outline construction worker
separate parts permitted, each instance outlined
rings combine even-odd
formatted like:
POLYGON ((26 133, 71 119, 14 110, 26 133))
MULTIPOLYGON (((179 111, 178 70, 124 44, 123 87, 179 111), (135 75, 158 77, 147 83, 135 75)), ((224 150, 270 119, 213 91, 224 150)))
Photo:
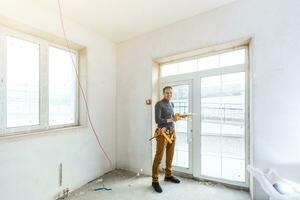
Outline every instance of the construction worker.
POLYGON ((164 98, 156 103, 155 108, 155 120, 157 124, 156 135, 157 146, 156 147, 156 152, 152 168, 152 186, 156 192, 161 193, 162 189, 159 183, 159 166, 163 156, 165 150, 166 152, 166 158, 165 181, 169 181, 173 183, 180 183, 180 180, 172 175, 172 163, 174 152, 176 135, 175 137, 174 123, 180 118, 174 115, 174 104, 170 101, 172 97, 172 86, 167 86, 163 88, 163 94, 164 98))

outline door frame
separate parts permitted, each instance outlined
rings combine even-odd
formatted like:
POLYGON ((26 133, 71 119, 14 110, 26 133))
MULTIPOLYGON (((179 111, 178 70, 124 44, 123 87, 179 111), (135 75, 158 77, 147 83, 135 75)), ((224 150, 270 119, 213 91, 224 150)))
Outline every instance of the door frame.
MULTIPOLYGON (((214 181, 231 185, 248 188, 249 186, 249 181, 250 177, 246 170, 246 166, 250 163, 250 152, 249 133, 250 129, 249 118, 250 115, 249 110, 250 93, 249 78, 249 71, 248 56, 245 63, 245 64, 231 66, 202 71, 199 71, 190 73, 182 74, 166 77, 161 78, 160 83, 160 87, 168 83, 182 83, 190 81, 192 85, 192 109, 193 113, 196 113, 193 117, 193 122, 192 128, 193 132, 192 137, 192 158, 191 162, 192 164, 190 171, 186 171, 176 167, 173 167, 175 171, 183 172, 191 175, 196 178, 206 180, 214 181), (201 113, 201 78, 224 74, 237 73, 239 72, 245 72, 245 129, 246 127, 245 134, 245 182, 230 181, 223 179, 205 176, 201 174, 201 159, 196 152, 201 152, 201 119, 201 115, 197 113, 201 113)), ((248 50, 246 47, 246 54, 248 54, 248 50)))
POLYGON ((201 134, 201 79, 204 78, 214 76, 230 74, 234 73, 245 72, 245 134, 244 138, 245 142, 245 182, 233 181, 220 178, 213 177, 207 176, 201 174, 201 153, 195 153, 194 160, 194 164, 193 177, 200 179, 205 180, 213 181, 240 187, 247 188, 249 187, 249 175, 246 169, 250 161, 249 156, 249 151, 250 147, 249 142, 249 88, 249 79, 248 77, 249 75, 247 66, 245 69, 246 64, 236 66, 235 70, 234 68, 220 72, 219 70, 215 71, 214 73, 201 75, 195 79, 195 92, 199 91, 195 96, 194 103, 195 101, 194 108, 196 113, 200 113, 196 123, 194 123, 196 127, 196 131, 194 135, 194 139, 193 148, 194 152, 201 152, 202 145, 201 134))
MULTIPOLYGON (((250 59, 249 45, 244 45, 242 46, 218 51, 204 55, 205 56, 209 55, 213 55, 225 52, 244 48, 246 56, 244 64, 235 65, 218 68, 211 69, 182 74, 180 74, 164 77, 160 77, 160 86, 162 86, 162 83, 173 82, 178 82, 191 81, 193 86, 192 91, 192 97, 193 113, 197 114, 193 116, 193 122, 194 122, 192 127, 193 133, 192 150, 193 154, 192 161, 192 170, 189 174, 198 179, 208 180, 227 184, 241 187, 245 188, 249 188, 250 184, 250 178, 248 173, 246 169, 250 162, 251 157, 250 130, 251 126, 250 122, 251 118, 250 112, 251 96, 251 80, 250 59), (201 159, 196 152, 201 152, 201 119, 201 115, 197 113, 201 113, 201 78, 206 77, 224 74, 236 73, 239 72, 245 72, 245 170, 245 182, 239 182, 210 177, 208 177, 201 175, 201 159)), ((193 58, 184 58, 186 59, 181 59, 170 62, 171 63, 181 62, 183 60, 188 60, 193 58)), ((164 62, 159 64, 165 64, 164 62)))
MULTIPOLYGON (((188 162, 189 167, 187 168, 173 165, 173 170, 179 172, 185 173, 188 174, 192 174, 193 172, 193 123, 194 125, 193 120, 189 121, 188 120, 188 125, 187 129, 191 131, 187 131, 187 137, 189 148, 188 147, 189 151, 188 162)), ((182 85, 189 85, 189 111, 193 111, 193 98, 194 94, 193 89, 193 80, 189 79, 187 80, 171 81, 165 80, 167 81, 161 81, 160 84, 160 90, 161 90, 166 86, 173 86, 171 87, 182 85)), ((161 94, 161 99, 162 97, 162 92, 161 94)))

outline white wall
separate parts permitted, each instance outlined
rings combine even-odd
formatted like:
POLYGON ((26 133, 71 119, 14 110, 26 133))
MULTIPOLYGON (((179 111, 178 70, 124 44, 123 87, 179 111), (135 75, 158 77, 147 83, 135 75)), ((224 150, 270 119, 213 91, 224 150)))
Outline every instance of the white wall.
MULTIPOLYGON (((300 58, 299 54, 300 50, 300 1, 296 0, 241 0, 234 3, 177 23, 134 39, 122 43, 118 46, 117 91, 117 167, 136 170, 142 167, 149 173, 151 169, 151 146, 147 140, 151 134, 150 108, 145 105, 145 99, 152 97, 151 82, 152 60, 156 58, 238 39, 247 36, 253 37, 252 49, 253 53, 252 62, 253 72, 252 76, 253 82, 252 86, 253 90, 253 136, 254 144, 253 161, 255 166, 264 169, 271 167, 276 169, 285 176, 300 183, 300 144, 300 120, 299 116, 300 110, 300 92, 299 88, 300 58)), ((254 192, 256 200, 267 198, 259 186, 255 183, 254 192)))
MULTIPOLYGON (((64 188, 68 187, 72 190, 103 174, 109 170, 109 166, 103 155, 99 150, 96 141, 88 127, 66 130, 54 131, 36 136, 12 139, 0 138, 0 189, 1 199, 18 200, 50 200, 54 199, 55 195, 64 188), (58 166, 61 161, 63 164, 63 187, 58 187, 58 166)), ((86 61, 81 75, 83 79, 87 79, 87 91, 90 108, 95 127, 104 146, 114 163, 115 163, 115 120, 116 72, 116 46, 111 42, 98 34, 84 28, 67 20, 66 23, 66 30, 68 35, 71 40, 86 47, 86 61)), ((62 37, 62 31, 60 26, 58 13, 49 13, 31 4, 27 4, 23 1, 13 0, 8 1, 0 1, 0 16, 7 17, 17 21, 25 25, 62 37)))

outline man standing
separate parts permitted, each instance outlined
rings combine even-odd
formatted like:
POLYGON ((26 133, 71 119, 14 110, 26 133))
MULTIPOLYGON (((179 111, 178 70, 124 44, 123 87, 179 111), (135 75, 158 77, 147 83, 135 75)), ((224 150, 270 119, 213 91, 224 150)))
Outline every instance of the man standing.
POLYGON ((162 189, 159 184, 159 166, 161 162, 165 149, 166 151, 166 158, 165 181, 169 181, 175 183, 180 183, 180 180, 172 175, 172 162, 174 153, 175 143, 175 139, 176 139, 175 135, 174 124, 178 119, 174 114, 174 104, 170 102, 172 95, 172 86, 167 86, 163 88, 163 94, 164 98, 155 104, 155 120, 157 124, 156 135, 157 133, 156 142, 157 140, 156 152, 152 168, 152 186, 156 192, 161 193, 162 189))

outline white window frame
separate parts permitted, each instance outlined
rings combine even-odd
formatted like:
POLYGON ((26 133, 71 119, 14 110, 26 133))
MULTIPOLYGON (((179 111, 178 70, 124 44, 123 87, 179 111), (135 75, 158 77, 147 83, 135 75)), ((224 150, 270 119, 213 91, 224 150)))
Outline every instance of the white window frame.
POLYGON ((201 78, 223 74, 227 74, 241 72, 245 72, 245 139, 245 182, 232 181, 219 178, 207 177, 201 174, 201 159, 197 157, 196 152, 201 152, 201 140, 200 135, 195 133, 200 133, 201 128, 201 124, 195 123, 196 121, 200 121, 199 116, 195 115, 193 118, 192 130, 193 128, 192 137, 193 137, 192 148, 193 155, 192 162, 192 173, 193 177, 205 180, 209 180, 240 187, 244 188, 248 188, 250 185, 250 179, 249 175, 246 170, 246 166, 250 163, 250 86, 249 51, 249 45, 239 45, 235 47, 226 48, 212 52, 190 57, 183 58, 175 60, 168 62, 158 63, 162 66, 168 64, 177 63, 194 59, 221 54, 224 53, 242 49, 245 49, 245 63, 241 64, 222 67, 209 69, 205 70, 179 74, 167 76, 160 76, 160 86, 161 86, 167 83, 182 81, 192 80, 193 94, 193 112, 197 113, 201 113, 200 103, 201 101, 200 95, 194 91, 201 91, 201 78), (200 142, 200 144, 196 142, 200 142))
POLYGON ((74 49, 69 49, 65 47, 34 36, 10 29, 6 27, 0 26, 0 111, 0 137, 21 134, 23 134, 54 129, 70 127, 79 125, 79 97, 78 82, 76 76, 75 101, 75 118, 74 123, 58 125, 50 126, 49 123, 49 75, 48 71, 49 67, 49 47, 52 47, 64 50, 76 54, 76 69, 79 74, 79 52, 74 49), (33 125, 13 127, 7 127, 6 119, 7 117, 7 113, 6 78, 6 55, 7 51, 6 44, 6 37, 9 36, 14 37, 26 41, 32 42, 39 45, 39 125, 33 125))

